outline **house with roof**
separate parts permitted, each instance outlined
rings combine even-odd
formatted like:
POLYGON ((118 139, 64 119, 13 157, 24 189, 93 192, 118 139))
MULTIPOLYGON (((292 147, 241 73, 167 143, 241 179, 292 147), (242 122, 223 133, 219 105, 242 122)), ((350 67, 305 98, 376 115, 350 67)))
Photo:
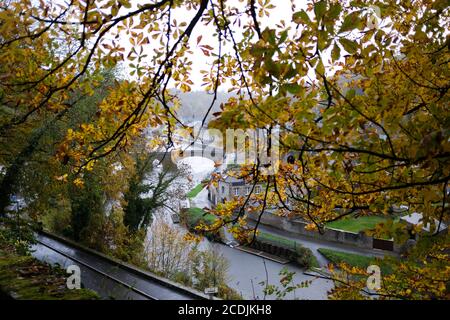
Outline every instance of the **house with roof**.
MULTIPOLYGON (((212 185, 208 186, 208 198, 211 203, 215 206, 219 203, 224 203, 236 197, 245 197, 249 195, 253 187, 253 183, 247 183, 242 179, 237 178, 230 175, 225 175, 218 183, 217 187, 212 185)), ((262 183, 257 183, 254 188, 253 194, 260 194, 262 191, 262 183)))
MULTIPOLYGON (((231 161, 225 161, 224 164, 216 169, 216 173, 220 173, 222 177, 217 186, 209 185, 208 188, 208 199, 214 207, 219 203, 223 203, 237 197, 247 197, 252 191, 254 183, 253 181, 247 183, 241 178, 236 177, 230 174, 233 170, 238 169, 239 165, 235 164, 231 158, 231 161)), ((283 155, 282 161, 290 163, 294 163, 296 157, 298 152, 291 151, 283 155)), ((257 182, 254 187, 253 194, 257 195, 263 192, 264 186, 264 182, 257 182)))

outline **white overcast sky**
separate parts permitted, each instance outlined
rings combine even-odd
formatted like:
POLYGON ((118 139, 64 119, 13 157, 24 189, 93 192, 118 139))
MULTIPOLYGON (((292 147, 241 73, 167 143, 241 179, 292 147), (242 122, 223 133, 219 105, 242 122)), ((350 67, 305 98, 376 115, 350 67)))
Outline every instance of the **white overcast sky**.
MULTIPOLYGON (((198 36, 202 36, 201 44, 207 44, 214 48, 217 53, 218 46, 217 41, 217 37, 213 37, 214 29, 210 27, 205 27, 200 21, 192 33, 190 42, 194 55, 190 58, 193 64, 192 67, 191 79, 194 83, 192 90, 203 90, 201 86, 202 80, 199 70, 209 70, 213 61, 205 56, 197 46, 197 40, 198 36)), ((276 7, 271 10, 271 14, 269 18, 265 17, 259 19, 261 30, 268 26, 273 27, 282 20, 286 21, 289 26, 293 14, 292 7, 292 3, 294 3, 297 11, 301 9, 306 9, 307 0, 278 0, 271 3, 276 7)), ((194 10, 187 10, 183 8, 173 10, 172 17, 176 19, 178 23, 185 21, 188 23, 195 14, 194 10)), ((243 9, 246 5, 247 1, 242 2, 238 0, 228 0, 227 3, 243 9)), ((121 43, 126 49, 131 48, 128 38, 125 36, 121 38, 121 43)), ((239 41, 240 37, 239 27, 234 26, 236 40, 239 41)), ((148 1, 133 1, 134 5, 138 3, 148 3, 148 1)), ((227 86, 223 85, 219 90, 228 90, 227 86)), ((152 52, 151 45, 147 47, 150 55, 152 52)), ((223 48, 223 51, 231 50, 231 48, 223 48)), ((127 66, 129 62, 124 61, 124 65, 127 66)), ((125 67, 125 74, 129 73, 125 67)))

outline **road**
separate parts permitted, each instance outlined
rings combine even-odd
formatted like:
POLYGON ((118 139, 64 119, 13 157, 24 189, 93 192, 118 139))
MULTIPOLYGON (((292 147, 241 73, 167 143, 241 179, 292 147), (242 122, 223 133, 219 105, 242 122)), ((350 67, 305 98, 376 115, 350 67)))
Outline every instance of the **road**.
POLYGON ((384 251, 376 249, 366 249, 340 243, 316 239, 310 237, 294 234, 284 231, 275 228, 270 226, 259 224, 258 229, 262 232, 268 233, 280 236, 295 241, 299 243, 305 247, 311 249, 319 262, 320 266, 326 266, 329 261, 316 250, 320 248, 325 248, 350 253, 367 256, 379 257, 383 257, 387 254, 394 255, 392 252, 384 251))
MULTIPOLYGON (((279 284, 279 273, 282 268, 286 267, 291 271, 296 272, 294 283, 313 279, 312 277, 302 274, 305 270, 293 264, 284 265, 270 260, 225 246, 220 246, 220 250, 230 263, 229 272, 230 276, 229 285, 241 293, 246 299, 263 298, 263 286, 258 283, 266 279, 266 268, 270 284, 279 284)), ((310 249, 316 257, 321 267, 328 265, 328 260, 316 250, 320 248, 326 248, 356 254, 367 256, 383 257, 386 254, 392 254, 386 251, 358 248, 353 246, 302 236, 290 233, 268 226, 259 224, 260 231, 284 237, 293 240, 310 249)), ((310 287, 295 290, 292 294, 287 294, 286 299, 327 299, 327 292, 334 286, 331 281, 323 279, 315 279, 312 283, 310 287)), ((205 187, 191 202, 191 206, 202 207, 210 207, 210 203, 207 198, 207 191, 205 187)))
MULTIPOLYGON (((324 279, 319 279, 303 274, 305 270, 293 264, 289 264, 285 265, 254 255, 236 249, 221 245, 220 250, 230 263, 229 268, 229 286, 237 290, 246 299, 264 299, 263 286, 260 282, 268 280, 268 283, 276 285, 281 288, 280 281, 281 276, 279 274, 282 269, 286 268, 290 271, 295 273, 293 280, 293 284, 298 284, 304 281, 313 281, 307 288, 297 289, 286 295, 285 299, 296 299, 319 300, 327 299, 327 292, 334 287, 332 281, 324 279)), ((267 298, 274 299, 274 295, 267 298)))
MULTIPOLYGON (((327 299, 327 293, 333 286, 332 281, 321 279, 316 279, 303 273, 305 269, 301 268, 294 264, 288 264, 286 265, 270 260, 236 249, 224 245, 214 244, 229 262, 229 286, 237 290, 246 299, 263 299, 264 295, 263 290, 264 286, 259 283, 268 279, 270 284, 278 285, 280 288, 280 271, 285 267, 290 271, 295 273, 293 284, 297 284, 306 281, 312 280, 310 287, 298 289, 286 295, 285 299, 305 299, 318 300, 327 299)), ((207 197, 208 192, 205 187, 191 202, 192 206, 203 208, 211 205, 207 197)), ((204 246, 212 245, 206 238, 203 242, 204 246)), ((319 254, 322 259, 326 259, 319 254)), ((268 298, 274 298, 273 296, 268 298)))
POLYGON ((190 300, 194 298, 192 294, 163 285, 159 282, 143 275, 133 273, 90 253, 73 247, 42 235, 37 235, 37 239, 44 244, 38 243, 32 247, 33 252, 33 256, 40 260, 53 264, 58 264, 64 269, 71 265, 78 265, 81 270, 81 281, 85 287, 98 292, 101 297, 106 299, 135 300, 142 300, 146 298, 140 294, 106 277, 79 263, 80 261, 136 289, 149 295, 158 300, 190 300), (63 253, 61 254, 47 247, 47 245, 63 253), (63 255, 67 255, 79 261, 72 260, 63 255))
MULTIPOLYGON (((316 250, 320 248, 325 248, 356 254, 367 256, 382 257, 387 254, 393 254, 390 252, 374 249, 370 249, 358 248, 359 247, 329 241, 316 239, 309 237, 290 233, 267 225, 259 224, 258 229, 263 232, 280 236, 295 241, 312 250, 318 261, 321 266, 325 266, 329 261, 316 250)), ((191 202, 192 206, 202 208, 206 207, 210 208, 211 204, 207 198, 208 192, 205 187, 191 202)), ((254 221, 248 220, 249 225, 254 225, 254 221)))

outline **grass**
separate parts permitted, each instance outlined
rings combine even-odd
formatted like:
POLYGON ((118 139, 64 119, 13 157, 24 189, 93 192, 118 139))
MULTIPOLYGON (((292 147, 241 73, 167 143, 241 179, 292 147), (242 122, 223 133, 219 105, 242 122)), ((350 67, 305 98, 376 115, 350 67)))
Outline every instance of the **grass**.
POLYGON ((203 190, 204 186, 202 183, 200 183, 190 191, 186 194, 187 198, 191 199, 195 197, 203 190))
POLYGON ((202 220, 204 220, 206 224, 211 224, 215 222, 217 218, 213 215, 205 212, 203 209, 196 207, 190 207, 187 212, 188 224, 191 226, 196 226, 202 220))
POLYGON ((375 216, 363 216, 358 218, 354 217, 351 217, 344 219, 334 221, 327 224, 326 226, 330 228, 357 233, 361 231, 369 230, 374 229, 377 224, 387 221, 385 217, 375 216))
POLYGON ((370 265, 379 265, 382 273, 386 274, 392 272, 390 268, 384 263, 378 259, 374 257, 366 256, 350 253, 333 250, 325 248, 319 248, 318 251, 333 264, 345 263, 351 266, 354 266, 359 268, 366 269, 370 265))
MULTIPOLYGON (((211 214, 206 212, 202 209, 197 207, 192 207, 187 210, 183 211, 183 218, 188 228, 191 232, 198 233, 199 231, 195 229, 199 224, 203 222, 204 224, 209 225, 213 224, 217 219, 217 217, 211 214)), ((203 234, 210 240, 215 241, 220 241, 224 238, 221 230, 216 231, 208 231, 203 234)))
POLYGON ((257 236, 257 239, 264 242, 268 242, 284 247, 295 250, 298 246, 302 246, 296 242, 296 241, 276 235, 268 233, 263 232, 259 232, 257 236))
POLYGON ((280 236, 268 233, 262 232, 258 232, 257 239, 262 242, 266 242, 269 243, 292 250, 302 255, 307 255, 310 260, 308 263, 309 267, 320 267, 319 263, 318 263, 317 259, 313 253, 309 248, 306 248, 299 243, 293 240, 280 236), (304 251, 308 251, 307 253, 304 251))

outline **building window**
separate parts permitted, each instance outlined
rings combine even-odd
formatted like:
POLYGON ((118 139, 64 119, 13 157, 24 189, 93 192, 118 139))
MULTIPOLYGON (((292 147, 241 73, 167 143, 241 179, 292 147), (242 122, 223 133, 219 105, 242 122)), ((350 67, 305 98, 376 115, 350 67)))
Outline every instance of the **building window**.
POLYGON ((222 189, 222 194, 226 193, 225 192, 225 187, 223 185, 221 189, 222 189))
POLYGON ((247 186, 246 189, 246 195, 249 195, 250 193, 251 188, 247 186))
POLYGON ((239 188, 234 188, 234 194, 235 196, 239 196, 239 188))
POLYGON ((255 194, 260 194, 261 192, 261 186, 256 186, 255 189, 255 194))

